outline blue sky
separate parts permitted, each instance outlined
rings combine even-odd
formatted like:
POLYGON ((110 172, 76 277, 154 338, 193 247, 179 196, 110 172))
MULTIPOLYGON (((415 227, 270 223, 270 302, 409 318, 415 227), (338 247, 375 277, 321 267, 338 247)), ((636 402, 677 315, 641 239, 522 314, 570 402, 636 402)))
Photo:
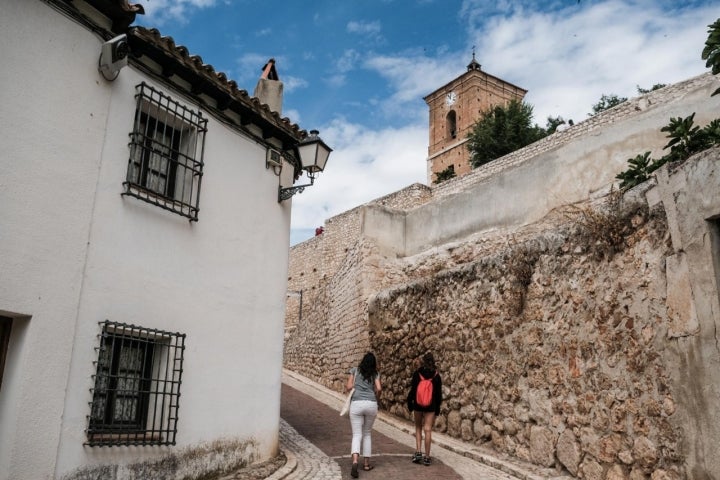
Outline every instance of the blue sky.
POLYGON ((525 100, 534 106, 535 122, 543 126, 550 115, 582 122, 603 93, 637 97, 637 86, 648 88, 657 83, 674 83, 708 71, 699 57, 707 35, 707 26, 720 16, 720 4, 707 0, 548 0, 544 1, 476 0, 274 0, 132 0, 145 6, 146 15, 137 17, 136 24, 156 28, 238 83, 239 87, 252 92, 265 62, 273 57, 284 88, 283 114, 305 130, 316 129, 333 150, 326 169, 313 186, 293 198, 291 245, 312 236, 315 228, 331 217, 416 182, 427 184, 428 110, 423 97, 463 73, 472 56, 473 46, 484 71, 528 90, 525 100))

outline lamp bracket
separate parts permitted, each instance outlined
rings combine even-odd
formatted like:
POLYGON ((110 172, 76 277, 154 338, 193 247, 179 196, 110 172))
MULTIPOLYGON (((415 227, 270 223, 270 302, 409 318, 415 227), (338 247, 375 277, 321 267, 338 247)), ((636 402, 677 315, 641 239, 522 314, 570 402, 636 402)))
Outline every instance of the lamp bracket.
POLYGON ((297 193, 302 193, 306 187, 314 185, 312 182, 307 184, 285 188, 279 188, 278 197, 278 202, 281 202, 290 198, 297 193))

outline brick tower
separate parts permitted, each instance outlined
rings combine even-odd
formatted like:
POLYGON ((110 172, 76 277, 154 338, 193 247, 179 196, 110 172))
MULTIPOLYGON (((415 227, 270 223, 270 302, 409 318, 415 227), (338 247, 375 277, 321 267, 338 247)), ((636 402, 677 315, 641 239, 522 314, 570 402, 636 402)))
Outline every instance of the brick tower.
POLYGON ((474 51, 472 61, 467 67, 467 72, 431 93, 424 98, 429 108, 429 143, 427 163, 428 184, 432 184, 438 173, 450 168, 459 176, 468 173, 471 169, 467 147, 467 136, 482 113, 499 104, 506 105, 512 98, 521 101, 528 91, 482 71, 481 66, 475 59, 474 51))

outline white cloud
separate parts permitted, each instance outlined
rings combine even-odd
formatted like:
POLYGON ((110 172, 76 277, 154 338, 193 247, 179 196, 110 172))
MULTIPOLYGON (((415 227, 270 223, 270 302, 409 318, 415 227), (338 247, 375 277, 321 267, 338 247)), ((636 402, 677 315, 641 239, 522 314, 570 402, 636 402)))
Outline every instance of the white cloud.
POLYGON ((290 109, 282 111, 282 116, 285 117, 289 118, 293 123, 300 124, 302 123, 302 118, 299 112, 295 109, 290 109))
POLYGON ((270 55, 253 52, 249 52, 242 55, 236 59, 238 67, 233 77, 240 85, 246 85, 244 88, 254 89, 256 82, 261 76, 263 67, 271 57, 275 59, 279 77, 285 83, 287 88, 291 89, 301 88, 306 86, 306 82, 301 78, 289 76, 283 76, 283 68, 289 68, 288 62, 282 57, 274 57, 270 55))
POLYGON ((417 182, 426 183, 427 124, 410 125, 397 129, 374 130, 338 119, 321 130, 321 136, 333 149, 325 172, 320 174, 315 184, 293 198, 293 229, 314 228, 323 224, 326 219, 417 182))
POLYGON ((406 118, 413 122, 417 122, 419 118, 427 118, 427 107, 422 98, 429 94, 462 73, 463 60, 458 56, 451 56, 455 59, 451 67, 446 56, 441 60, 424 56, 422 52, 408 51, 395 55, 370 55, 363 63, 363 68, 374 71, 388 82, 390 95, 380 100, 378 106, 385 117, 406 118))
POLYGON ((370 34, 378 34, 381 30, 381 25, 379 21, 367 22, 354 21, 350 21, 347 25, 347 31, 351 33, 370 34))
POLYGON ((358 21, 349 21, 345 29, 350 33, 359 34, 374 42, 382 42, 384 39, 381 33, 382 29, 381 22, 379 21, 366 22, 358 21))
POLYGON ((280 80, 283 82, 283 87, 286 92, 290 92, 307 87, 308 83, 305 79, 298 77, 286 75, 283 76, 279 75, 280 80))
POLYGON ((337 70, 341 72, 347 72, 352 70, 356 68, 361 58, 361 56, 359 52, 353 49, 348 49, 344 51, 339 59, 335 61, 335 65, 337 70))
POLYGON ((684 9, 669 14, 651 2, 610 2, 590 3, 584 8, 567 8, 547 13, 521 13, 509 7, 510 14, 488 20, 467 10, 468 18, 478 19, 469 28, 469 41, 477 46, 478 60, 487 72, 529 90, 526 100, 535 106, 535 121, 543 126, 548 115, 558 115, 578 121, 586 119, 592 105, 598 101, 601 95, 613 93, 628 97, 638 96, 636 86, 648 88, 657 83, 672 83, 692 77, 705 71, 700 52, 706 36, 706 25, 719 15, 718 8, 684 9))
POLYGON ((178 21, 182 23, 189 23, 189 15, 194 8, 206 8, 214 6, 217 2, 216 0, 135 0, 131 3, 139 3, 144 7, 145 13, 145 18, 155 25, 161 26, 170 21, 178 21))

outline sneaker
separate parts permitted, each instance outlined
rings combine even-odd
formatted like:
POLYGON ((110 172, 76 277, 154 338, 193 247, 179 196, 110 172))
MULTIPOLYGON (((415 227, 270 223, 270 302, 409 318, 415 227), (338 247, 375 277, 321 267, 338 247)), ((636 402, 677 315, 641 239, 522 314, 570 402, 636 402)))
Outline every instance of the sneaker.
POLYGON ((423 456, 421 452, 415 452, 412 458, 412 462, 418 464, 419 464, 422 462, 423 456))
POLYGON ((426 456, 424 456, 423 459, 423 465, 426 466, 430 466, 432 462, 430 457, 426 456))

